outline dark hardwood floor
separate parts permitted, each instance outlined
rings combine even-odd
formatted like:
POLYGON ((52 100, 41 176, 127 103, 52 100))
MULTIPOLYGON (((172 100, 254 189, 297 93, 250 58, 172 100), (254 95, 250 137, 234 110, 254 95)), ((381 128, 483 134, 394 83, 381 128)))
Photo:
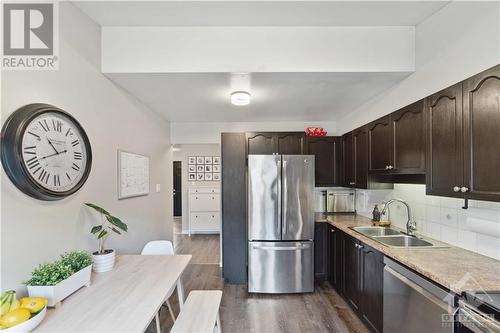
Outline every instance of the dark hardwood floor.
MULTIPOLYGON (((180 234, 179 220, 176 218, 175 236, 174 244, 177 253, 192 254, 193 258, 182 278, 186 297, 191 290, 200 289, 216 289, 223 290, 223 297, 220 311, 223 333, 244 332, 266 333, 271 332, 368 332, 367 328, 356 316, 346 303, 331 287, 328 282, 317 283, 315 292, 310 294, 288 295, 275 295, 247 294, 246 286, 225 284, 221 276, 221 270, 219 266, 220 251, 218 235, 194 235, 190 237, 180 234)), ((169 332, 173 323, 166 309, 162 309, 160 316, 162 332, 169 332)), ((176 317, 179 311, 176 291, 171 299, 176 317)), ((156 332, 154 321, 146 332, 150 333, 156 332)))

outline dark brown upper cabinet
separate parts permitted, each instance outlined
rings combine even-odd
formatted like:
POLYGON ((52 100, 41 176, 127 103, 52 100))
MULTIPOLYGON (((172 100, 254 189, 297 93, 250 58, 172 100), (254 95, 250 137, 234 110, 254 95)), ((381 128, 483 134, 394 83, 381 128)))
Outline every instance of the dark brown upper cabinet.
POLYGON ((302 132, 246 132, 247 144, 247 154, 260 154, 264 155, 271 154, 304 154, 304 148, 305 134, 302 132))
POLYGON ((394 187, 391 183, 384 183, 368 177, 368 136, 369 126, 364 126, 346 134, 342 137, 343 153, 343 186, 365 189, 386 189, 394 187))
POLYGON ((425 108, 427 123, 427 155, 426 192, 430 195, 436 195, 458 197, 464 196, 460 190, 463 185, 463 144, 462 121, 462 82, 432 95, 425 99, 425 108))
POLYGON ((464 159, 463 167, 464 173, 464 183, 460 186, 466 198, 482 200, 500 201, 500 177, 497 176, 500 168, 500 64, 463 82, 463 123, 464 129, 463 133, 464 159))
POLYGON ((341 150, 342 142, 341 137, 306 137, 306 153, 315 156, 315 182, 316 186, 337 186, 342 185, 341 178, 341 163, 342 155, 341 157, 342 148, 341 150))
POLYGON ((392 163, 391 150, 392 143, 391 136, 391 117, 388 115, 372 122, 367 125, 368 139, 368 172, 371 174, 385 174, 390 172, 389 169, 392 163))
POLYGON ((290 155, 295 154, 304 154, 305 138, 305 133, 301 132, 275 132, 276 138, 276 145, 277 143, 276 152, 279 154, 286 154, 290 155))
POLYGON ((390 172, 393 174, 425 174, 426 170, 425 159, 425 151, 426 141, 425 130, 424 101, 420 100, 395 112, 390 115, 391 121, 391 145, 392 149, 391 154, 390 172))
POLYGON ((275 145, 276 138, 274 133, 258 132, 260 133, 246 133, 247 147, 247 154, 271 154, 276 153, 276 143, 275 145))
POLYGON ((367 130, 365 126, 362 127, 352 131, 353 165, 354 169, 353 173, 354 175, 354 187, 359 188, 367 188, 368 184, 367 172, 368 144, 368 134, 367 130))
POLYGON ((423 108, 423 101, 419 101, 368 124, 368 170, 371 175, 389 175, 399 174, 403 175, 412 174, 425 174, 425 122, 423 108))
POLYGON ((353 153, 353 148, 352 131, 343 135, 342 138, 342 183, 344 186, 351 187, 355 185, 354 176, 353 153))

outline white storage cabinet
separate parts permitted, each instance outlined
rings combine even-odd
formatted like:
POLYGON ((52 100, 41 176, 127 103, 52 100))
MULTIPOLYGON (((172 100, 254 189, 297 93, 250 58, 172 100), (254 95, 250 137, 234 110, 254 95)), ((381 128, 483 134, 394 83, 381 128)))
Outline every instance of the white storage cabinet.
POLYGON ((220 233, 220 189, 216 188, 191 188, 189 191, 189 200, 188 204, 189 212, 189 236, 192 233, 220 233))

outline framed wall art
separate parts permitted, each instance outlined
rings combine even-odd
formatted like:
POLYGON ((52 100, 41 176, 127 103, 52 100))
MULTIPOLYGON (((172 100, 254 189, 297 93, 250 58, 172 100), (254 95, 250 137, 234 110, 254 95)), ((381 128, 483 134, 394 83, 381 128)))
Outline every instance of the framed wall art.
POLYGON ((188 156, 188 181, 221 181, 221 160, 220 156, 188 156))

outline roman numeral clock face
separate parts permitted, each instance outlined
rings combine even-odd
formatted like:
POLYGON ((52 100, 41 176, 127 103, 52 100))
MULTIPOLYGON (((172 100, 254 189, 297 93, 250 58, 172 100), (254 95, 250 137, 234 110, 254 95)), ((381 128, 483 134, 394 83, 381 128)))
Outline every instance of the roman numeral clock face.
POLYGON ((76 192, 83 186, 89 176, 92 162, 92 154, 90 142, 83 128, 72 115, 52 105, 41 103, 34 103, 23 106, 11 113, 2 126, 0 145, 1 162, 5 172, 11 181, 19 190, 36 199, 47 201, 59 200, 76 192))
POLYGON ((77 185, 84 176, 86 168, 87 153, 82 134, 79 129, 71 119, 63 114, 56 112, 46 112, 32 119, 26 128, 23 135, 21 147, 22 161, 32 180, 44 188, 54 192, 67 192, 77 185))

